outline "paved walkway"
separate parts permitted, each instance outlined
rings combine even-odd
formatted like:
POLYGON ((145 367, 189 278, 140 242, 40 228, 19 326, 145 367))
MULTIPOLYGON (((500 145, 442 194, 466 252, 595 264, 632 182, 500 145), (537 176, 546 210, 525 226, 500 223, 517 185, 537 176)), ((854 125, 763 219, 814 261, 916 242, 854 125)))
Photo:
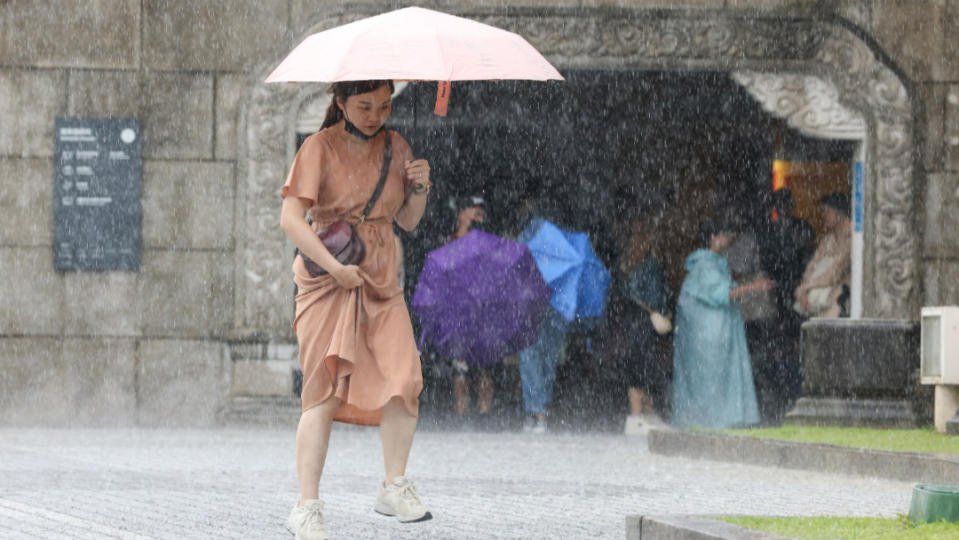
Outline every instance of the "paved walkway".
MULTIPOLYGON (((371 512, 381 466, 377 433, 372 429, 336 428, 322 488, 330 528, 336 538, 624 538, 626 514, 652 513, 894 516, 907 511, 912 487, 907 483, 655 456, 645 450, 645 440, 605 434, 530 436, 514 433, 419 432, 408 471, 437 518, 427 523, 403 525, 371 512)), ((0 429, 0 538, 292 538, 280 525, 297 497, 292 429, 165 430, 116 429, 94 430, 50 430, 0 429)))

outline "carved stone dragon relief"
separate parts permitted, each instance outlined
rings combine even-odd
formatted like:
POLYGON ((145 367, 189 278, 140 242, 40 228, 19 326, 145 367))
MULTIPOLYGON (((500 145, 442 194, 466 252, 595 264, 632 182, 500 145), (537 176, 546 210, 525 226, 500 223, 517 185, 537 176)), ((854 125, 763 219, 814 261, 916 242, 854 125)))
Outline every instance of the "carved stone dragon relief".
MULTIPOLYGON (((798 19, 751 19, 715 17, 678 17, 614 16, 603 10, 573 12, 568 16, 525 14, 513 17, 497 15, 476 17, 480 20, 522 34, 559 68, 602 68, 625 69, 658 66, 674 69, 785 71, 816 76, 836 86, 841 106, 864 117, 867 128, 866 169, 867 206, 865 316, 888 318, 906 317, 918 306, 918 248, 914 227, 916 213, 912 164, 913 137, 912 108, 905 86, 856 35, 828 22, 798 19)), ((290 247, 278 225, 279 192, 289 166, 288 141, 304 91, 295 84, 266 84, 262 82, 283 53, 253 72, 244 113, 245 138, 241 139, 237 201, 236 333, 241 336, 289 337, 292 289, 290 247)), ((353 13, 332 16, 311 28, 310 33, 349 22, 365 15, 353 13)))

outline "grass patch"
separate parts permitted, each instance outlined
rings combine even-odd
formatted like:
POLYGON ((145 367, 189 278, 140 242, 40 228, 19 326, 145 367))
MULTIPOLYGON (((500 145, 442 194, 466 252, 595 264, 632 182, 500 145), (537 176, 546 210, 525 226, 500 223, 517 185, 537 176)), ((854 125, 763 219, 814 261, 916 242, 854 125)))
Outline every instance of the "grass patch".
POLYGON ((767 428, 722 430, 725 434, 807 443, 827 444, 850 447, 895 451, 959 455, 959 437, 942 434, 932 428, 922 429, 886 429, 843 427, 825 427, 789 425, 776 428, 767 428))
POLYGON ((938 523, 911 525, 904 515, 899 518, 857 518, 835 517, 791 517, 785 518, 736 516, 714 518, 739 526, 801 540, 900 540, 954 540, 959 537, 959 524, 942 522, 938 523))

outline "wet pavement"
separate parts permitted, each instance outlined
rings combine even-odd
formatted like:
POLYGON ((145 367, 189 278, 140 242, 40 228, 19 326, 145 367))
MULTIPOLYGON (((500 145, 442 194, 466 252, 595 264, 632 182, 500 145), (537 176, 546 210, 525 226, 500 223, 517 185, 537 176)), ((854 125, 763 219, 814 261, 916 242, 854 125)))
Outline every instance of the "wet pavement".
MULTIPOLYGON (((426 523, 403 524, 371 512, 382 468, 377 431, 367 428, 336 427, 320 493, 326 504, 328 526, 336 538, 623 538, 627 514, 717 514, 894 516, 908 511, 911 483, 656 456, 647 453, 645 439, 598 433, 536 435, 426 431, 418 433, 408 471, 436 518, 426 523)), ((281 525, 298 496, 294 464, 293 429, 221 429, 197 430, 107 429, 65 430, 0 428, 0 538, 292 538, 281 525)))

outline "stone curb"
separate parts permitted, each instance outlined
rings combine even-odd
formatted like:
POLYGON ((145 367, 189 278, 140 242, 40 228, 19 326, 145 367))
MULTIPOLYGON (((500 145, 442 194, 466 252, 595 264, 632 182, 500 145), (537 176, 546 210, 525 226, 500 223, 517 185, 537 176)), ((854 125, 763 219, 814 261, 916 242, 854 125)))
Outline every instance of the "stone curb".
POLYGON ((959 483, 959 458, 954 459, 937 455, 853 448, 822 444, 801 443, 769 439, 764 439, 713 433, 667 430, 655 430, 650 432, 648 439, 649 452, 667 456, 678 456, 710 460, 739 462, 757 465, 874 477, 910 482, 959 483))
POLYGON ((760 531, 748 529, 724 522, 699 516, 684 516, 680 515, 658 516, 645 516, 633 515, 626 518, 626 540, 780 540, 787 540, 783 537, 760 531))

